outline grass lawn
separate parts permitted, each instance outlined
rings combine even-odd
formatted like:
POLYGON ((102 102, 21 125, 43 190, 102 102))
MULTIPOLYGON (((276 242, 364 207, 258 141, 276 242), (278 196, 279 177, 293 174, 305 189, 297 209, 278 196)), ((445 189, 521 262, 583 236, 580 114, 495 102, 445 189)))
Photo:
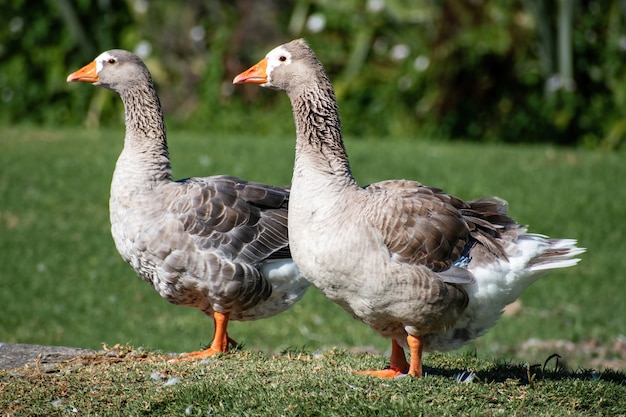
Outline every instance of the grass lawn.
MULTIPOLYGON (((194 351, 210 342, 213 322, 197 310, 173 306, 164 301, 121 260, 110 236, 108 216, 108 192, 115 161, 122 147, 123 130, 5 128, 0 129, 0 342, 50 344, 99 349, 103 345, 128 344, 168 352, 194 351)), ((361 184, 392 178, 409 178, 440 187, 465 199, 495 194, 510 201, 510 213, 521 223, 531 224, 530 230, 554 236, 575 238, 588 250, 579 266, 549 274, 526 291, 517 310, 502 319, 490 333, 461 351, 444 357, 466 357, 469 352, 477 358, 540 364, 552 353, 559 353, 569 367, 626 369, 623 355, 626 350, 626 306, 623 289, 626 285, 626 188, 620 181, 626 177, 626 155, 540 146, 514 146, 424 142, 356 140, 348 138, 346 142, 355 176, 361 184)), ((326 351, 331 348, 388 353, 389 343, 312 290, 288 312, 263 321, 231 324, 230 333, 250 355, 269 355, 287 350, 326 351)), ((270 139, 171 130, 169 140, 175 178, 225 173, 272 184, 289 184, 293 159, 294 137, 270 139)), ((372 381, 354 391, 355 396, 385 396, 372 381)), ((438 355, 425 355, 425 365, 442 358, 438 355)), ((497 388, 486 388, 485 398, 497 395, 497 388)), ((387 358, 377 356, 379 368, 387 358)), ((422 390, 425 383, 411 382, 422 390)), ((193 390, 204 393, 202 384, 193 390)))
POLYGON ((116 347, 97 355, 81 357, 60 365, 24 368, 0 373, 0 410, 3 416, 110 415, 149 416, 456 416, 626 416, 626 374, 610 371, 598 373, 587 371, 566 372, 549 366, 526 366, 439 354, 430 355, 431 363, 422 379, 404 378, 384 381, 352 373, 354 369, 377 368, 386 365, 383 357, 365 354, 350 354, 336 348, 316 354, 293 351, 274 356, 248 351, 230 353, 199 362, 170 363, 167 355, 116 347), (455 376, 468 368, 474 371, 472 383, 458 383, 455 376))

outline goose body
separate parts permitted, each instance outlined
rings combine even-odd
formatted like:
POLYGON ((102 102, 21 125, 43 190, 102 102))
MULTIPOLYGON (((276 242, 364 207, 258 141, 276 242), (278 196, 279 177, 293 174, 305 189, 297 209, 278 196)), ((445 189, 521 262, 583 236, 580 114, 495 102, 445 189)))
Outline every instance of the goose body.
POLYGON ((256 183, 229 176, 215 176, 174 181, 171 172, 163 114, 149 71, 139 57, 125 50, 111 50, 101 54, 94 61, 68 76, 68 82, 83 81, 117 92, 124 104, 126 129, 124 147, 117 161, 110 190, 110 214, 112 237, 122 258, 165 299, 173 304, 196 307, 215 320, 215 333, 209 349, 186 354, 185 358, 198 358, 226 351, 231 340, 227 333, 228 320, 253 320, 268 317, 284 311, 301 298, 309 285, 291 259, 287 234, 287 208, 290 189, 256 183))
POLYGON ((297 136, 295 161, 289 208, 289 240, 293 257, 303 274, 330 299, 341 306, 355 318, 367 324, 384 336, 392 339, 391 367, 387 370, 364 372, 382 377, 405 375, 422 376, 422 351, 445 351, 458 348, 483 334, 496 323, 505 306, 513 301, 545 271, 574 265, 579 261, 574 257, 583 252, 572 239, 553 239, 530 233, 507 215, 508 207, 506 201, 493 197, 467 202, 445 193, 441 190, 408 180, 391 180, 360 187, 353 178, 342 138, 339 115, 333 88, 323 67, 304 40, 296 40, 271 50, 262 61, 235 77, 234 83, 252 83, 286 92, 292 104, 297 136), (406 361, 404 350, 408 346, 411 356, 410 364, 406 361))

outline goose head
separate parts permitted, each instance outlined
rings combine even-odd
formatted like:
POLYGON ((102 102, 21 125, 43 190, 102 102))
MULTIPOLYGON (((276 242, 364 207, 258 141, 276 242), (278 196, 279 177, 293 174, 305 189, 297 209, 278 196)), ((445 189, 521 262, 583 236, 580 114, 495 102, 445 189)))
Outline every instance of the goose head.
POLYGON ((141 59, 134 54, 128 51, 116 49, 103 52, 91 62, 80 69, 74 72, 67 77, 67 82, 85 82, 104 87, 121 94, 125 89, 139 83, 152 82, 148 71, 141 59))
POLYGON ((242 84, 246 83, 257 84, 261 86, 287 92, 288 94, 298 87, 307 84, 314 80, 321 74, 325 74, 324 70, 311 49, 303 39, 297 39, 279 46, 270 51, 264 58, 252 67, 236 76, 233 81, 234 84, 242 84))

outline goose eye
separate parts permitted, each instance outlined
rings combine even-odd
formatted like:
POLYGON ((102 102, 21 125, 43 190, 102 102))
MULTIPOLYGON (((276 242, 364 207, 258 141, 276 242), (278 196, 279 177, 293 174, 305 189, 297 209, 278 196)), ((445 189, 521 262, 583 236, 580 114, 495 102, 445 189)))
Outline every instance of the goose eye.
POLYGON ((117 61, 113 58, 111 58, 106 61, 110 64, 115 64, 116 62, 117 61))
POLYGON ((283 55, 279 57, 279 61, 283 62, 287 60, 287 57, 283 55))

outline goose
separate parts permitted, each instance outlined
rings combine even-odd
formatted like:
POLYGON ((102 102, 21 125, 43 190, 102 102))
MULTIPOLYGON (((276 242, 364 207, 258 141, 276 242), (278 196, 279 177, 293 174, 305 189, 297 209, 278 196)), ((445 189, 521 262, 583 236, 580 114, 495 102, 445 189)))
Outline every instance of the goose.
POLYGON ((166 300, 177 305, 196 307, 214 319, 214 336, 209 348, 183 354, 176 360, 195 360, 225 352, 236 342, 228 336, 227 327, 229 320, 247 321, 269 317, 287 309, 301 298, 309 285, 292 260, 288 246, 287 223, 287 209, 290 191, 288 187, 276 187, 223 175, 173 181, 167 144, 163 112, 149 71, 139 56, 124 50, 110 50, 102 53, 91 62, 67 77, 67 82, 85 82, 111 90, 119 95, 124 105, 126 130, 123 149, 117 161, 111 184, 109 205, 112 236, 119 254, 143 280, 149 284, 166 300))
POLYGON ((365 370, 357 373, 387 378, 409 375, 422 377, 422 352, 453 350, 473 340, 495 325, 505 306, 511 303, 546 271, 573 266, 580 260, 574 257, 584 252, 574 239, 551 239, 543 235, 532 233, 508 216, 508 203, 496 196, 466 202, 439 189, 408 180, 388 180, 361 187, 353 177, 342 137, 339 113, 333 88, 321 63, 305 41, 297 39, 273 49, 258 63, 235 77, 233 84, 250 83, 286 92, 292 105, 297 138, 288 219, 290 249, 294 260, 306 278, 327 297, 350 314, 392 341, 390 367, 383 370, 365 370), (411 360, 407 363, 405 351, 408 347, 411 360))

